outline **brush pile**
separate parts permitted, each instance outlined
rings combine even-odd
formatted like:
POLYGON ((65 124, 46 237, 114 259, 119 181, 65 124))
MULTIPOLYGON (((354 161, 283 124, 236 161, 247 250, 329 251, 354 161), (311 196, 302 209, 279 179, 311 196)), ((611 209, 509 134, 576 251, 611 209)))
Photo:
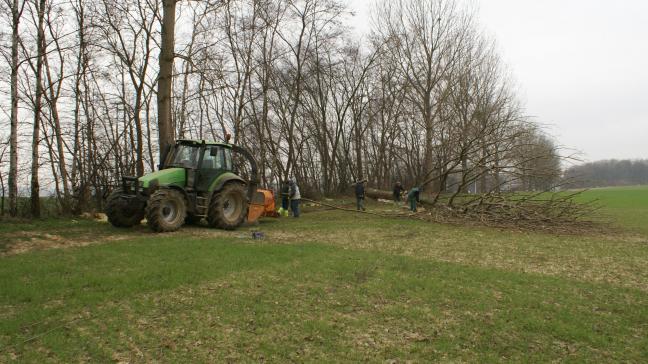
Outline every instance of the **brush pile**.
MULTIPOLYGON (((426 207, 426 211, 416 216, 438 222, 449 223, 473 224, 497 227, 510 227, 528 230, 536 230, 565 233, 579 233, 585 231, 590 231, 598 225, 593 221, 599 207, 597 201, 579 202, 580 192, 571 192, 505 193, 470 194, 455 196, 434 195, 421 198, 420 203, 426 207)), ((368 189, 366 196, 377 199, 387 199, 391 197, 391 193, 387 191, 368 189)))

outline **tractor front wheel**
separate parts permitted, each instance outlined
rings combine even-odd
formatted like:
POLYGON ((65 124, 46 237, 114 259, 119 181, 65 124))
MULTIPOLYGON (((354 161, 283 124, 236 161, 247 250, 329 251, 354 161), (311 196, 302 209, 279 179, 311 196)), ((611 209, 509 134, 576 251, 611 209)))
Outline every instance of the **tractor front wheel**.
POLYGON ((210 202, 207 220, 210 227, 216 227, 227 230, 232 230, 237 228, 244 222, 248 212, 247 193, 244 185, 239 183, 228 183, 221 190, 215 193, 210 202))
POLYGON ((144 212, 145 208, 144 204, 133 198, 128 198, 128 194, 125 193, 122 188, 116 188, 107 198, 105 211, 108 220, 113 226, 127 228, 140 224, 140 223, 144 217, 144 212))
POLYGON ((187 213, 187 207, 184 195, 179 191, 171 189, 159 189, 150 196, 146 210, 146 214, 148 225, 154 232, 170 232, 178 230, 184 224, 187 213))

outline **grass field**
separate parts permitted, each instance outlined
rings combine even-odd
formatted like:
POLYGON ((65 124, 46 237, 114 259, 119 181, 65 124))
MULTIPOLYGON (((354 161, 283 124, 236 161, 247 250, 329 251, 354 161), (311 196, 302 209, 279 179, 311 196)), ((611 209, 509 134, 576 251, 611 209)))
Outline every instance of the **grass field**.
MULTIPOLYGON (((647 188, 591 190, 585 196, 600 198, 606 212, 629 231, 581 236, 565 236, 434 224, 413 220, 397 220, 337 211, 313 210, 299 219, 266 220, 257 226, 229 232, 190 226, 177 233, 154 235, 143 226, 130 230, 116 230, 104 222, 51 220, 32 223, 0 223, 0 320, 0 362, 338 362, 342 361, 397 362, 494 362, 585 361, 596 362, 648 362, 648 231, 642 222, 648 214, 647 188), (251 240, 252 230, 264 232, 264 240, 251 240)), ((371 203, 371 210, 386 207, 371 203)))
POLYGON ((615 223, 632 230, 637 230, 648 234, 648 186, 634 186, 631 187, 597 188, 586 191, 582 197, 583 200, 590 199, 596 199, 600 201, 603 213, 612 218, 615 223))

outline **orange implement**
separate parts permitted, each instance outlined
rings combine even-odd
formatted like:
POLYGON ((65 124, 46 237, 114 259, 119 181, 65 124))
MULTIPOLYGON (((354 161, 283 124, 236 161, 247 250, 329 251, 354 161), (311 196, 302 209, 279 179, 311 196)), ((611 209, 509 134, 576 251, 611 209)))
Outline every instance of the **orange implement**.
POLYGON ((253 222, 257 221, 261 217, 278 217, 278 214, 275 209, 275 198, 273 190, 261 189, 257 189, 253 197, 249 207, 247 222, 253 222))

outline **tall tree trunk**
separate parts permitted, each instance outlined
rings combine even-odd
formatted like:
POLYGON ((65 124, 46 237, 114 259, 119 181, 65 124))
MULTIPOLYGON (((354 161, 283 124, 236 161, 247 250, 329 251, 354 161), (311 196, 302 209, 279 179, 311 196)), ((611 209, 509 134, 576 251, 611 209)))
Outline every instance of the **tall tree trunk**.
POLYGON ((86 49, 85 30, 85 11, 83 1, 77 0, 75 11, 78 29, 79 48, 77 55, 77 62, 74 87, 74 101, 75 99, 73 114, 74 124, 73 159, 72 163, 71 184, 75 201, 72 212, 78 215, 85 209, 87 204, 86 193, 88 184, 85 178, 85 172, 82 154, 84 151, 82 137, 83 132, 81 110, 84 94, 82 90, 82 84, 83 78, 87 71, 88 66, 86 49))
POLYGON ((9 197, 9 211, 10 215, 15 217, 17 214, 17 191, 18 151, 18 72, 19 62, 18 58, 19 36, 19 24, 21 12, 19 8, 19 0, 13 0, 12 9, 12 33, 11 56, 11 91, 10 152, 10 165, 8 181, 9 197))
POLYGON ((501 191, 500 165, 499 154, 496 150, 495 155, 494 170, 495 190, 496 193, 500 193, 501 191))
POLYGON ((158 125, 160 156, 160 164, 163 163, 164 154, 168 146, 173 144, 174 140, 174 132, 172 124, 171 115, 172 74, 173 70, 174 48, 175 14, 176 0, 163 0, 163 14, 161 36, 161 45, 159 61, 158 92, 157 96, 158 104, 158 125))
MULTIPOLYGON (((61 179, 61 183, 63 187, 63 198, 59 197, 61 204, 62 211, 65 215, 71 213, 70 202, 70 194, 68 180, 68 175, 64 148, 65 144, 62 133, 60 118, 58 110, 58 100, 60 93, 60 84, 57 86, 54 81, 53 81, 47 56, 44 54, 44 60, 45 70, 48 82, 49 94, 48 103, 50 108, 52 125, 54 129, 54 134, 58 156, 58 162, 59 174, 61 179)), ((63 56, 60 57, 61 65, 61 72, 63 65, 63 56)), ((63 75, 61 74, 58 82, 63 82, 63 75)), ((62 52, 59 48, 58 52, 62 52)))
POLYGON ((5 193, 4 182, 4 178, 2 178, 2 173, 0 173, 0 188, 2 188, 2 197, 0 197, 0 216, 4 216, 4 207, 5 193))
POLYGON ((42 76, 43 72, 43 62, 46 50, 44 26, 44 17, 46 4, 46 0, 40 0, 37 10, 38 14, 37 47, 36 84, 34 110, 34 119, 32 141, 31 189, 31 215, 35 218, 39 218, 41 215, 39 177, 39 147, 41 118, 42 110, 43 86, 42 76))
MULTIPOLYGON (((416 177, 417 179, 416 183, 418 184, 423 181, 418 180, 421 176, 425 179, 427 175, 432 175, 439 174, 439 172, 436 168, 434 149, 434 126, 432 112, 431 89, 425 92, 424 101, 424 105, 423 116, 425 129, 424 132, 424 146, 423 173, 416 177)), ((435 179, 432 183, 432 192, 437 193, 441 191, 441 185, 438 179, 435 179)))
POLYGON ((486 193, 488 188, 488 179, 487 181, 488 173, 488 169, 486 165, 486 162, 488 158, 488 152, 485 145, 486 141, 482 141, 482 157, 480 163, 481 164, 480 169, 479 188, 478 193, 486 193))
POLYGON ((354 124, 355 144, 356 169, 357 177, 357 181, 361 181, 365 178, 363 171, 364 170, 363 163, 362 155, 363 147, 362 134, 361 130, 362 126, 361 125, 362 115, 359 111, 354 117, 356 119, 354 124))
POLYGON ((461 153, 463 154, 461 159, 462 177, 461 181, 462 181, 461 185, 459 187, 459 192, 462 193, 467 194, 469 191, 469 186, 465 181, 469 180, 469 176, 468 175, 470 171, 469 170, 467 160, 466 152, 461 153))
POLYGON ((141 91, 138 91, 138 95, 136 97, 136 106, 134 112, 134 119, 136 135, 136 173, 138 177, 144 175, 144 169, 143 148, 143 132, 141 118, 142 98, 141 91))
POLYGON ((146 137, 148 156, 149 167, 151 171, 155 171, 155 166, 154 168, 155 163, 153 155, 152 138, 151 127, 150 123, 151 119, 151 105, 152 97, 148 96, 146 99, 145 115, 146 125, 146 131, 147 139, 146 137))

